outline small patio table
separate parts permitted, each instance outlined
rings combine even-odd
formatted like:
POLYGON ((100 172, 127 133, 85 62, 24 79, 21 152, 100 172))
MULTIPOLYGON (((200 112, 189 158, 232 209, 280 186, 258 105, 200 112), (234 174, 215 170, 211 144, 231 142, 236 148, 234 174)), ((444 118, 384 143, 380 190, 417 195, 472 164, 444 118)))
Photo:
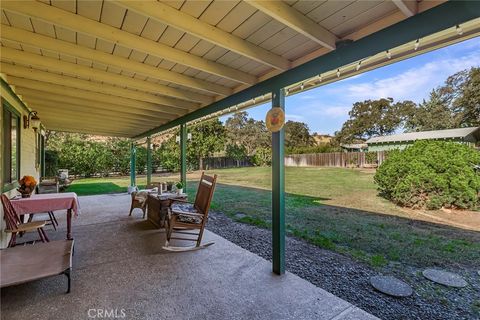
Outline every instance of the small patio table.
POLYGON ((167 209, 171 204, 175 200, 187 200, 187 194, 183 193, 179 194, 175 192, 164 192, 160 195, 157 193, 150 193, 148 197, 147 204, 147 216, 148 220, 154 224, 158 228, 163 228, 165 224, 166 213, 167 209))
POLYGON ((76 193, 72 192, 65 193, 45 194, 34 194, 27 198, 12 199, 11 203, 17 214, 23 219, 24 215, 31 214, 45 213, 50 211, 67 210, 67 239, 72 241, 71 226, 72 211, 77 217, 80 211, 80 207, 76 193))

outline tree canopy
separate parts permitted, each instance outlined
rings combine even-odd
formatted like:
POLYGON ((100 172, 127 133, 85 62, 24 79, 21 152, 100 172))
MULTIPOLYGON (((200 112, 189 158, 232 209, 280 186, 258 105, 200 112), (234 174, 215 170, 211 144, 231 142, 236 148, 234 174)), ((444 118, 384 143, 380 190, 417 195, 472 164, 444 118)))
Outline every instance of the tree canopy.
POLYGON ((394 103, 393 98, 383 98, 376 100, 366 100, 362 102, 357 102, 353 104, 353 108, 349 113, 349 119, 343 125, 341 130, 335 133, 336 140, 342 143, 351 143, 360 140, 365 140, 375 136, 381 136, 394 133, 406 121, 407 115, 411 113, 415 105, 412 101, 406 101, 394 103))

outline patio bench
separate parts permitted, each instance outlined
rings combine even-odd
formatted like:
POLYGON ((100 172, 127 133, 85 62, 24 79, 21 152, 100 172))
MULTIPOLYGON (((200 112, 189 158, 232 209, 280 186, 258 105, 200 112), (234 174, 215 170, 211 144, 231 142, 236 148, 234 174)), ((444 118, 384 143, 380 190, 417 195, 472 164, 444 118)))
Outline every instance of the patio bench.
POLYGON ((70 275, 72 266, 72 256, 74 240, 61 240, 31 245, 10 247, 6 249, 0 250, 0 288, 24 283, 52 276, 63 274, 67 276, 68 282, 68 286, 67 293, 70 293, 71 283, 71 279, 70 275))

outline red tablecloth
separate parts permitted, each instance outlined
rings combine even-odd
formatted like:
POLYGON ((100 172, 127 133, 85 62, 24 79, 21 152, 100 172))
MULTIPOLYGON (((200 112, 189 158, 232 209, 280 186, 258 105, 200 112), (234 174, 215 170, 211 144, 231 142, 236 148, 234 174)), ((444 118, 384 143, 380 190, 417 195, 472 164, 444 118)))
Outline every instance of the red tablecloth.
POLYGON ((80 212, 80 208, 78 200, 76 193, 72 192, 68 192, 66 193, 38 194, 34 194, 27 198, 22 198, 15 200, 11 201, 13 207, 18 215, 38 213, 60 210, 64 210, 71 209, 76 217, 80 212))

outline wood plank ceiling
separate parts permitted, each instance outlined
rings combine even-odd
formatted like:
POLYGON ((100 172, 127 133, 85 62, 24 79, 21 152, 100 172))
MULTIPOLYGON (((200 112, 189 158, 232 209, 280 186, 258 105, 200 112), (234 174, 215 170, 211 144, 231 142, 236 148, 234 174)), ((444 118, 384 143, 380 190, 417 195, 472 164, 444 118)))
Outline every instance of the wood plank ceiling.
POLYGON ((131 137, 167 122, 247 87, 335 49, 335 42, 342 39, 356 40, 443 2, 439 1, 420 2, 407 0, 337 1, 209 1, 159 1, 44 0, 40 1, 1 1, 1 72, 23 101, 32 109, 36 110, 48 129, 131 137))

